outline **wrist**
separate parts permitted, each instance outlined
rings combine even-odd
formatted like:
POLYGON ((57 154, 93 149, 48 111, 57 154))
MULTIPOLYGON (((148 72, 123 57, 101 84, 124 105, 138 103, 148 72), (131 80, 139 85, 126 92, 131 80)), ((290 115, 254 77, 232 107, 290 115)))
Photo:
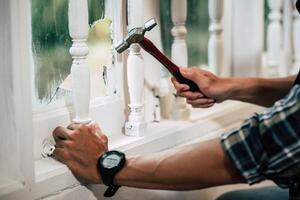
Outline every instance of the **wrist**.
POLYGON ((117 151, 108 151, 99 157, 98 161, 97 168, 100 175, 102 182, 109 188, 105 191, 104 196, 106 197, 110 197, 114 195, 116 193, 120 186, 115 184, 115 177, 118 172, 124 167, 126 159, 124 153, 117 151))
POLYGON ((221 81, 223 90, 223 94, 220 98, 221 101, 228 100, 235 100, 236 96, 238 96, 238 93, 241 91, 240 84, 239 84, 237 79, 231 78, 221 78, 221 81))
POLYGON ((230 98, 228 99, 234 100, 245 101, 247 102, 252 99, 256 97, 260 90, 262 83, 263 85, 262 80, 255 78, 231 78, 230 85, 230 98))

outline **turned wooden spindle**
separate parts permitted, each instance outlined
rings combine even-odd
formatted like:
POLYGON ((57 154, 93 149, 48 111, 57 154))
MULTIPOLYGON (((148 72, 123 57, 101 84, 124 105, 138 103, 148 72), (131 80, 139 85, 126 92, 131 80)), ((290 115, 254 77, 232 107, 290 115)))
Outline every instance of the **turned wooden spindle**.
MULTIPOLYGON (((158 24, 155 28, 150 31, 146 33, 146 37, 150 40, 156 45, 158 49, 162 49, 160 23, 160 0, 143 0, 143 6, 148 9, 143 9, 143 18, 145 22, 152 18, 156 19, 158 24)), ((163 69, 160 63, 154 58, 149 54, 143 51, 141 51, 144 59, 145 69, 145 79, 152 85, 158 85, 162 76, 163 69)), ((147 87, 150 85, 146 84, 145 91, 145 120, 148 122, 153 122, 153 121, 157 122, 158 120, 157 115, 158 117, 160 113, 160 109, 159 102, 156 97, 155 89, 147 87)))
POLYGON ((91 120, 89 116, 90 89, 90 73, 89 68, 87 64, 87 56, 89 51, 88 47, 86 43, 88 35, 89 28, 88 21, 88 7, 87 0, 69 0, 69 32, 73 42, 72 46, 70 49, 70 53, 73 59, 73 62, 71 68, 71 76, 72 94, 75 111, 75 117, 72 122, 79 123, 89 123, 91 120))
MULTIPOLYGON (((140 45, 135 43, 130 46, 129 50, 129 54, 127 62, 127 77, 129 96, 130 100, 129 109, 129 115, 128 120, 125 125, 125 134, 131 136, 143 136, 146 131, 147 123, 145 122, 144 103, 144 84, 145 80, 144 69, 144 60, 141 54, 141 49, 140 45)), ((142 0, 129 0, 128 3, 128 28, 129 30, 135 27, 143 26, 142 10, 143 2, 142 0)))
POLYGON ((208 48, 208 64, 211 70, 215 73, 221 75, 226 72, 223 72, 223 43, 224 43, 222 35, 223 31, 223 27, 222 23, 224 2, 223 0, 209 0, 209 7, 208 5, 210 22, 209 31, 210 35, 209 39, 208 48))
POLYGON ((289 74, 292 68, 293 60, 293 28, 292 30, 293 24, 293 10, 294 4, 293 6, 293 1, 289 0, 283 2, 283 55, 283 59, 281 64, 279 68, 279 74, 284 76, 289 74))
POLYGON ((275 76, 279 75, 279 67, 281 62, 282 56, 282 27, 281 23, 282 17, 281 9, 282 11, 283 1, 281 0, 268 0, 268 5, 270 9, 270 12, 268 16, 269 20, 269 22, 267 30, 267 58, 268 74, 271 76, 275 76))
POLYGON ((293 70, 291 71, 294 73, 298 73, 298 72, 300 68, 300 36, 300 15, 296 8, 295 7, 296 1, 294 1, 293 5, 295 9, 294 8, 293 15, 294 13, 293 26, 293 38, 294 58, 293 70))
MULTIPOLYGON (((171 57, 173 62, 177 65, 181 67, 188 67, 188 53, 186 41, 187 30, 185 24, 187 16, 187 0, 171 0, 171 16, 174 26, 171 31, 172 35, 174 39, 172 44, 171 53, 171 57)), ((190 120, 190 110, 186 103, 186 99, 177 96, 173 105, 172 114, 172 118, 176 120, 190 120)))

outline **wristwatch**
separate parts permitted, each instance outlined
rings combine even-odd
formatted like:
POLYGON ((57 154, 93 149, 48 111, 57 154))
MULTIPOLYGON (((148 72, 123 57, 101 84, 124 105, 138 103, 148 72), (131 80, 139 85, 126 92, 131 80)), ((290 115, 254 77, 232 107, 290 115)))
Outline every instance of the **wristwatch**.
POLYGON ((116 193, 120 186, 114 184, 114 178, 117 173, 124 167, 125 163, 125 154, 121 152, 117 151, 107 151, 98 159, 97 168, 101 176, 103 183, 109 188, 105 191, 104 196, 107 197, 111 197, 116 193))

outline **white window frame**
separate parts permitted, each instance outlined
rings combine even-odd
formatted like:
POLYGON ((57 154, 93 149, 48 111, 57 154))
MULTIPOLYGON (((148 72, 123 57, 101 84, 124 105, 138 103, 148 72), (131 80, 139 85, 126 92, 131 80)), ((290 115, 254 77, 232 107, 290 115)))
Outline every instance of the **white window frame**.
MULTIPOLYGON (((124 123, 125 119, 122 111, 125 109, 125 103, 123 91, 123 76, 122 74, 124 62, 124 56, 117 56, 117 60, 115 62, 116 78, 118 81, 116 86, 117 90, 116 94, 110 96, 100 97, 95 98, 90 101, 90 115, 93 120, 101 125, 103 131, 111 135, 118 135, 122 133, 122 126, 124 123), (114 116, 114 118, 107 117, 108 115, 114 116), (103 117, 104 114, 106 117, 103 117)), ((35 140, 34 145, 35 145, 34 156, 36 159, 41 157, 42 144, 45 138, 50 138, 52 130, 58 125, 63 126, 67 126, 70 122, 74 113, 72 105, 64 104, 64 100, 61 99, 48 106, 44 106, 44 105, 33 112, 33 119, 35 136, 35 140)), ((114 31, 114 37, 122 38, 123 34, 123 27, 113 26, 119 29, 114 31)), ((115 18, 117 17, 116 12, 109 11, 114 14, 110 17, 115 18)), ((114 23, 114 19, 112 19, 112 23, 114 23)), ((122 0, 117 1, 122 2, 122 0)))
MULTIPOLYGON (((33 147, 33 145, 40 145, 39 142, 50 134, 50 131, 58 125, 66 125, 70 122, 69 111, 67 107, 35 113, 32 112, 31 100, 32 96, 30 71, 32 63, 30 45, 31 29, 30 0, 10 0, 10 6, 12 33, 12 58, 14 75, 13 80, 16 87, 16 93, 14 93, 16 117, 16 129, 18 133, 20 161, 21 179, 7 188, 0 188, 0 197, 6 199, 35 199, 45 197, 60 191, 70 188, 77 187, 79 183, 65 165, 58 162, 51 158, 47 158, 39 160, 34 159, 33 153, 34 149, 42 148, 39 146, 33 147)), ((244 117, 259 109, 255 106, 236 102, 226 102, 221 105, 217 105, 211 109, 204 111, 203 109, 193 110, 192 119, 188 122, 177 122, 165 120, 159 123, 150 124, 147 133, 145 137, 128 137, 123 135, 121 129, 124 123, 124 118, 112 119, 106 116, 101 116, 101 113, 111 112, 113 116, 118 116, 125 108, 125 104, 123 98, 124 94, 119 94, 119 96, 102 98, 92 102, 91 109, 91 117, 100 124, 107 133, 113 133, 110 138, 110 148, 125 151, 128 155, 140 153, 152 153, 176 146, 187 142, 205 140, 214 137, 240 123, 244 117), (202 130, 200 133, 194 130, 202 130)), ((120 68, 120 74, 123 74, 123 68, 120 68)), ((122 84, 116 87, 123 88, 122 84)))

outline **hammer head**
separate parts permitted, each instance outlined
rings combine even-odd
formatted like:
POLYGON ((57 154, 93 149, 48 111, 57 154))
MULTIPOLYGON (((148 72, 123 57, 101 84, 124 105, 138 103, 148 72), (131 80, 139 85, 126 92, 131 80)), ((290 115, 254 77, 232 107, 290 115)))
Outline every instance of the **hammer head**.
POLYGON ((156 20, 153 18, 149 20, 144 24, 144 27, 138 27, 131 29, 126 37, 117 44, 115 48, 118 53, 121 53, 128 49, 132 43, 138 43, 142 41, 144 37, 146 31, 149 31, 157 25, 156 20))

